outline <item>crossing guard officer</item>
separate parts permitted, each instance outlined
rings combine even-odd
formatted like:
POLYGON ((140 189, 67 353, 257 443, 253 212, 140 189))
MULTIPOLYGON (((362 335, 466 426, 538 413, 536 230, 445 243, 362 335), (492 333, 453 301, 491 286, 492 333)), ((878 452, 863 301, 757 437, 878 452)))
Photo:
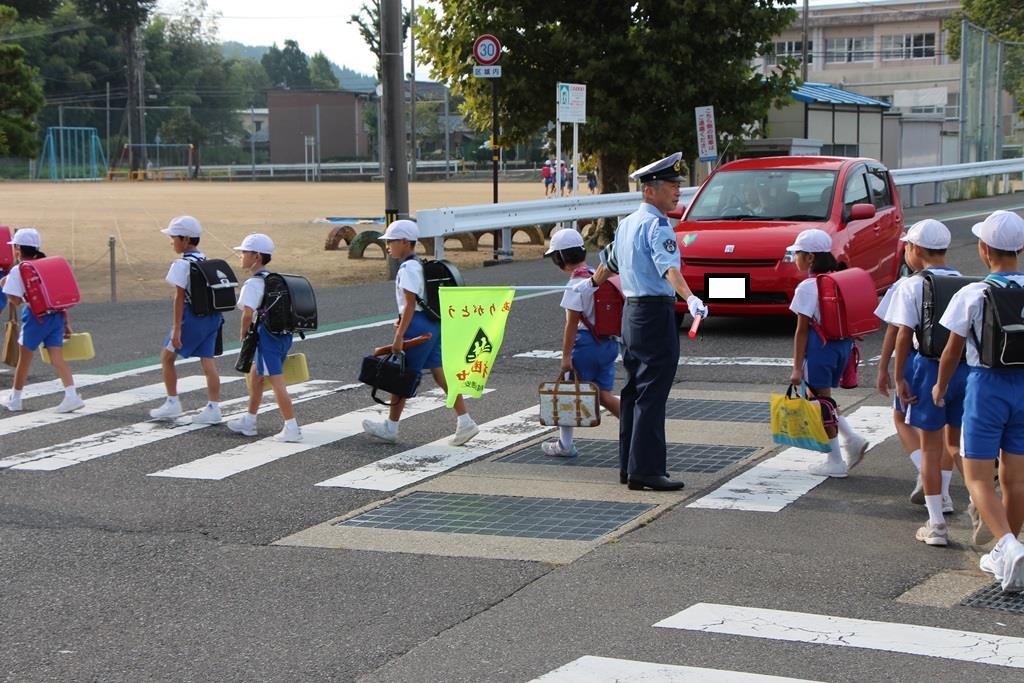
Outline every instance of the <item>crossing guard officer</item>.
POLYGON ((707 317, 708 312, 703 302, 690 291, 682 275, 675 234, 665 214, 676 207, 680 193, 681 151, 634 171, 630 177, 642 184, 643 204, 619 223, 614 241, 602 254, 603 269, 594 276, 594 284, 607 276, 607 271, 618 272, 626 300, 622 321, 623 363, 627 376, 621 395, 620 438, 619 445, 620 481, 631 489, 676 490, 683 488, 684 482, 669 479, 666 464, 665 408, 674 379, 680 353, 678 328, 675 316, 676 294, 686 300, 690 313, 707 317))

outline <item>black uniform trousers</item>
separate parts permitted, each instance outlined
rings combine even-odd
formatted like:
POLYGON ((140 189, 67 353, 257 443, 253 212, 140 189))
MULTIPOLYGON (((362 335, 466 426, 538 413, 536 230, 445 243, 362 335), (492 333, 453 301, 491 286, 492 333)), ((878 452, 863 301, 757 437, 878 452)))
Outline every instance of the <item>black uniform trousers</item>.
POLYGON ((621 392, 619 455, 620 471, 630 476, 655 477, 667 474, 665 424, 665 406, 674 380, 680 353, 678 330, 673 303, 664 302, 627 303, 623 309, 622 330, 622 355, 626 376, 626 383, 621 392))

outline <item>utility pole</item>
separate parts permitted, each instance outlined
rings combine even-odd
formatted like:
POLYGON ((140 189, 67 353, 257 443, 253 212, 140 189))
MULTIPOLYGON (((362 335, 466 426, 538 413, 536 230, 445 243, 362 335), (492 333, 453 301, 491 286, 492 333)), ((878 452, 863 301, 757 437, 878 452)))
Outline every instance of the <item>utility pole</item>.
POLYGON ((144 61, 145 57, 142 42, 139 38, 137 29, 136 49, 137 48, 136 74, 138 81, 139 102, 138 109, 139 122, 140 162, 140 168, 145 170, 147 166, 147 152, 146 147, 147 137, 145 123, 145 95, 144 74, 145 68, 144 61))
POLYGON ((415 27, 416 23, 415 6, 415 0, 410 0, 410 39, 411 61, 410 96, 410 145, 411 149, 410 180, 416 180, 417 152, 416 107, 417 100, 416 95, 416 66, 415 43, 415 27))
POLYGON ((254 110, 254 102, 251 101, 250 110, 250 124, 251 128, 250 135, 251 170, 251 177, 252 181, 256 181, 255 154, 255 140, 256 126, 254 110))
POLYGON ((446 84, 444 87, 444 112, 445 140, 445 178, 450 179, 450 134, 449 111, 449 91, 446 84))
MULTIPOLYGON (((404 77, 401 28, 402 18, 402 0, 381 0, 380 13, 380 38, 383 86, 384 115, 385 165, 381 170, 385 180, 385 221, 389 223, 398 219, 409 218, 408 178, 404 123, 404 77)), ((393 279, 397 273, 398 263, 389 257, 388 262, 389 278, 393 279)))
POLYGON ((809 0, 804 0, 803 7, 802 25, 801 62, 801 78, 803 82, 807 82, 808 74, 808 24, 809 0))
POLYGON ((110 128, 110 84, 108 80, 106 83, 106 146, 107 161, 108 167, 111 163, 110 128))

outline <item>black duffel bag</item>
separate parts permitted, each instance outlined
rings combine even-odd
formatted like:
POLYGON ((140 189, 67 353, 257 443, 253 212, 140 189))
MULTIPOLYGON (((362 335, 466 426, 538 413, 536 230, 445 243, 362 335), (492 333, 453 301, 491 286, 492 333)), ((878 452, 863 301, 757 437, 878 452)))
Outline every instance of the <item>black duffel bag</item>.
POLYGON ((371 396, 374 401, 382 405, 390 405, 389 401, 380 400, 377 395, 378 390, 405 398, 409 398, 415 395, 420 381, 420 372, 405 368, 405 355, 401 353, 393 353, 386 356, 380 356, 368 355, 363 358, 358 380, 374 388, 371 396))
POLYGON ((257 349, 258 335, 255 325, 252 325, 242 341, 241 346, 235 365, 236 370, 243 373, 249 373, 251 369, 257 349))

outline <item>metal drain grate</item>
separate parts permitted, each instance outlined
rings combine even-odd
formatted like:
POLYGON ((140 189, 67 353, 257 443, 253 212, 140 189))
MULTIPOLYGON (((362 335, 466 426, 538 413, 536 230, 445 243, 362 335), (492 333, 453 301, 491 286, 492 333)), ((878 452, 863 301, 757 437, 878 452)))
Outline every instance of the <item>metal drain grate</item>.
POLYGON ((1000 584, 997 582, 979 590, 963 599, 959 604, 964 606, 994 609, 1019 614, 1024 614, 1024 593, 1008 594, 1002 593, 1000 584))
POLYGON ((769 404, 760 402, 707 400, 701 399, 669 399, 666 405, 666 417, 674 419, 738 422, 769 423, 769 404))
MULTIPOLYGON (((695 473, 711 473, 716 472, 757 452, 759 448, 717 445, 668 443, 667 448, 667 464, 669 471, 681 471, 695 473)), ((539 443, 501 458, 499 462, 518 464, 535 464, 611 468, 618 469, 618 441, 587 439, 576 439, 579 456, 575 458, 550 457, 543 453, 539 443)))
POLYGON ((594 540, 653 508, 653 505, 596 501, 483 495, 416 492, 339 523, 336 526, 381 528, 386 529, 565 540, 594 540))

